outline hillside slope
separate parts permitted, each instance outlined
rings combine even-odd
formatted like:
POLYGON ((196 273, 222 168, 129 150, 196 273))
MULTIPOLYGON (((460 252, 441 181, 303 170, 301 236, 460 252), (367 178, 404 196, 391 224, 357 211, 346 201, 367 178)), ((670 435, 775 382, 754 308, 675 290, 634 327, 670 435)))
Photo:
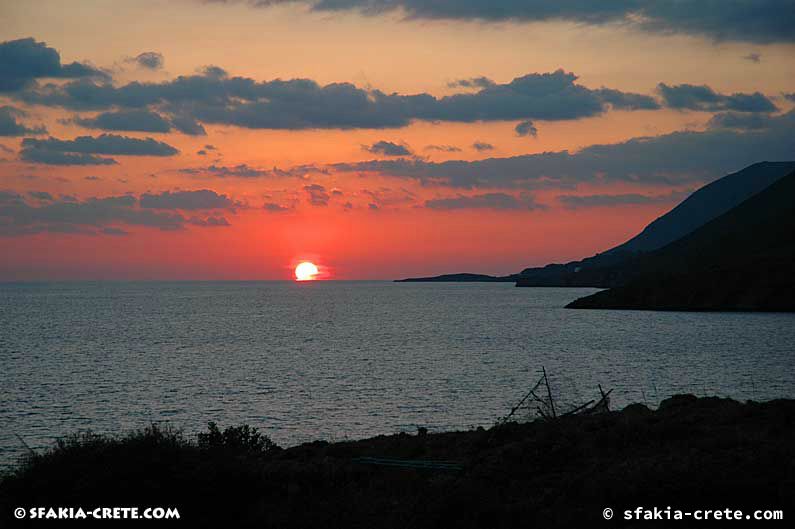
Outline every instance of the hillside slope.
POLYGON ((669 212, 649 224, 642 232, 625 243, 605 252, 648 252, 662 247, 692 232, 704 224, 730 210, 752 196, 762 191, 781 178, 795 169, 795 162, 761 162, 750 166, 738 172, 728 175, 702 187, 694 192, 686 199, 669 212))
POLYGON ((688 234, 758 193, 795 169, 795 162, 760 162, 721 178, 697 190, 672 210, 649 224, 642 232, 625 243, 589 258, 564 264, 553 264, 540 268, 527 268, 520 273, 516 286, 576 286, 609 287, 622 284, 629 278, 614 267, 620 263, 633 259, 640 253, 656 250, 688 234))
POLYGON ((683 238, 621 266, 615 267, 611 274, 630 278, 625 285, 576 300, 568 307, 577 308, 651 309, 658 310, 726 310, 795 311, 795 175, 794 171, 784 178, 683 238))

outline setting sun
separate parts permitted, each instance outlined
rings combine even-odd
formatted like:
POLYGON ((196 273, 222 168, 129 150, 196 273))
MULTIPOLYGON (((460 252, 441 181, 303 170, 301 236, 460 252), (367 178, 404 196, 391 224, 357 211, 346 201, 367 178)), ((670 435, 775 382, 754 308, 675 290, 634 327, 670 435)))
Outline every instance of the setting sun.
POLYGON ((316 265, 310 262, 305 261, 297 265, 295 269, 295 276, 297 281, 303 281, 314 280, 319 271, 316 265))

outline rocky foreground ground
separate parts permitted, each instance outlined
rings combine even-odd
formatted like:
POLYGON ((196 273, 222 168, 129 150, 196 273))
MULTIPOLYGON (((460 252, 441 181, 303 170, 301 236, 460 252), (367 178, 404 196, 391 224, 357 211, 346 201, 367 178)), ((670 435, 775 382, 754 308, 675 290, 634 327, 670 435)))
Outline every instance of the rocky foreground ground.
MULTIPOLYGON (((116 439, 86 435, 67 438, 49 453, 29 458, 0 482, 0 524, 18 525, 12 514, 15 507, 50 506, 178 506, 182 524, 197 527, 353 527, 370 528, 455 527, 460 528, 531 527, 650 526, 648 521, 624 521, 624 510, 637 508, 710 509, 782 509, 786 521, 795 492, 795 400, 741 403, 726 399, 679 396, 663 401, 655 411, 637 403, 617 412, 497 426, 465 432, 383 436, 357 441, 330 443, 320 441, 285 449, 276 448, 268 439, 249 428, 212 429, 193 441, 176 432, 154 428, 116 439), (605 522, 603 511, 612 508, 615 517, 605 522)), ((654 523, 655 527, 706 527, 704 523, 686 521, 654 523)), ((181 524, 170 521, 151 522, 164 527, 181 524)))

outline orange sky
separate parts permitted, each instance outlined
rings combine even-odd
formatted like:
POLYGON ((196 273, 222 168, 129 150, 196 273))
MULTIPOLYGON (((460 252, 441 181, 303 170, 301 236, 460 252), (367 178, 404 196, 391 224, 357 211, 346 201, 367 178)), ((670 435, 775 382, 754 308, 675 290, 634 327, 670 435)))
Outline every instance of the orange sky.
MULTIPOLYGON (((0 232, 0 280, 57 279, 289 279, 298 260, 312 259, 333 279, 383 279, 450 272, 512 273, 529 266, 582 258, 624 241, 681 200, 685 193, 755 157, 786 156, 789 143, 769 151, 750 151, 721 167, 681 169, 673 178, 600 178, 598 161, 575 162, 577 175, 597 167, 589 177, 578 176, 577 185, 511 185, 500 178, 472 187, 423 180, 385 171, 341 170, 333 164, 402 159, 432 162, 480 160, 565 151, 574 154, 593 145, 618 144, 639 137, 658 138, 677 131, 714 132, 710 119, 727 108, 675 108, 664 101, 656 85, 706 85, 727 102, 731 94, 763 94, 777 109, 754 114, 768 120, 783 116, 794 106, 784 95, 795 92, 795 46, 791 41, 715 40, 706 35, 648 33, 626 26, 587 26, 562 20, 523 23, 420 20, 405 21, 395 13, 372 17, 354 13, 309 12, 299 4, 255 9, 241 1, 227 5, 186 0, 174 2, 0 2, 0 43, 30 37, 59 52, 62 65, 76 61, 104 70, 115 88, 134 81, 167 84, 180 75, 195 75, 208 65, 218 65, 230 74, 258 81, 303 78, 324 84, 342 82, 387 94, 445 96, 478 91, 453 85, 456 80, 485 77, 500 86, 524 75, 562 70, 578 75, 576 84, 592 92, 604 88, 652 97, 661 108, 625 111, 608 104, 599 115, 553 120, 533 117, 537 136, 519 136, 514 127, 524 119, 414 119, 407 125, 378 128, 313 125, 304 130, 241 127, 233 124, 202 122, 207 135, 90 129, 66 120, 88 119, 120 108, 79 109, 32 102, 19 92, 0 91, 0 106, 12 106, 15 120, 29 129, 44 125, 48 132, 0 135, 0 192, 18 195, 40 220, 34 222, 14 208, 5 211, 8 230, 0 232), (48 206, 97 198, 207 189, 225 196, 236 206, 169 211, 186 219, 224 217, 230 226, 204 227, 188 223, 173 231, 126 222, 124 216, 82 224, 43 215, 48 206), (104 133, 163 142, 180 151, 173 156, 111 155, 116 165, 55 165, 22 159, 23 138, 67 140, 104 133), (502 194, 522 203, 517 207, 471 207, 434 209, 433 200, 502 194), (560 195, 641 195, 634 203, 570 209, 559 200, 560 195), (277 168, 292 174, 218 178, 205 169, 209 166, 232 168, 241 165, 263 172, 277 168), (364 150, 380 140, 405 147, 411 154, 396 156, 364 150), (142 52, 162 53, 163 67, 148 69, 131 60, 142 52), (318 186, 328 198, 313 204, 310 186, 318 186), (38 200, 29 192, 48 192, 53 200, 38 200), (430 149, 434 146, 455 146, 453 153, 430 149), (491 150, 475 150, 476 142, 491 144, 491 150), (263 210, 265 204, 279 205, 284 211, 263 210), (100 232, 109 227, 125 235, 100 232)), ((34 78, 26 89, 51 82, 63 86, 73 79, 34 78)), ((610 164, 620 165, 622 151, 616 151, 610 164)), ((165 115, 172 110, 161 106, 147 108, 165 115)), ((488 108, 502 108, 498 98, 488 108)), ((668 159, 685 155, 672 150, 668 159)))

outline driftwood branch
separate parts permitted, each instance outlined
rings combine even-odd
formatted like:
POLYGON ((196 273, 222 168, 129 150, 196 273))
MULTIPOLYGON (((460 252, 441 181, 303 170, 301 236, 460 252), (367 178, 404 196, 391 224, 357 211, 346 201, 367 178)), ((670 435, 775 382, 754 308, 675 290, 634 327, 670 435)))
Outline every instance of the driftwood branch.
POLYGON ((24 440, 19 434, 15 433, 14 434, 24 447, 26 448, 30 455, 34 456, 38 455, 37 454, 24 440))
POLYGON ((504 423, 511 419, 522 406, 529 405, 526 407, 531 408, 532 402, 536 404, 535 409, 538 416, 545 420, 551 420, 572 415, 596 413, 602 411, 609 411, 609 397, 613 390, 605 392, 600 383, 598 386, 600 397, 598 400, 594 399, 577 406, 559 415, 554 402, 548 375, 544 366, 542 366, 542 376, 537 382, 510 411, 508 415, 498 421, 498 423, 504 423), (546 387, 546 395, 542 398, 537 392, 543 383, 546 387))
POLYGON ((536 384, 521 400, 517 405, 513 407, 509 414, 504 418, 503 418, 502 422, 507 422, 521 407, 527 399, 531 396, 535 396, 534 391, 542 384, 543 378, 536 383, 536 384))
POLYGON ((593 399, 589 401, 576 408, 569 411, 561 415, 561 417, 570 416, 568 415, 573 415, 583 410, 595 402, 595 400, 593 399))
POLYGON ((546 384, 547 391, 549 400, 549 404, 552 414, 553 418, 557 417, 552 396, 551 390, 546 372, 544 367, 542 366, 543 377, 546 384))

